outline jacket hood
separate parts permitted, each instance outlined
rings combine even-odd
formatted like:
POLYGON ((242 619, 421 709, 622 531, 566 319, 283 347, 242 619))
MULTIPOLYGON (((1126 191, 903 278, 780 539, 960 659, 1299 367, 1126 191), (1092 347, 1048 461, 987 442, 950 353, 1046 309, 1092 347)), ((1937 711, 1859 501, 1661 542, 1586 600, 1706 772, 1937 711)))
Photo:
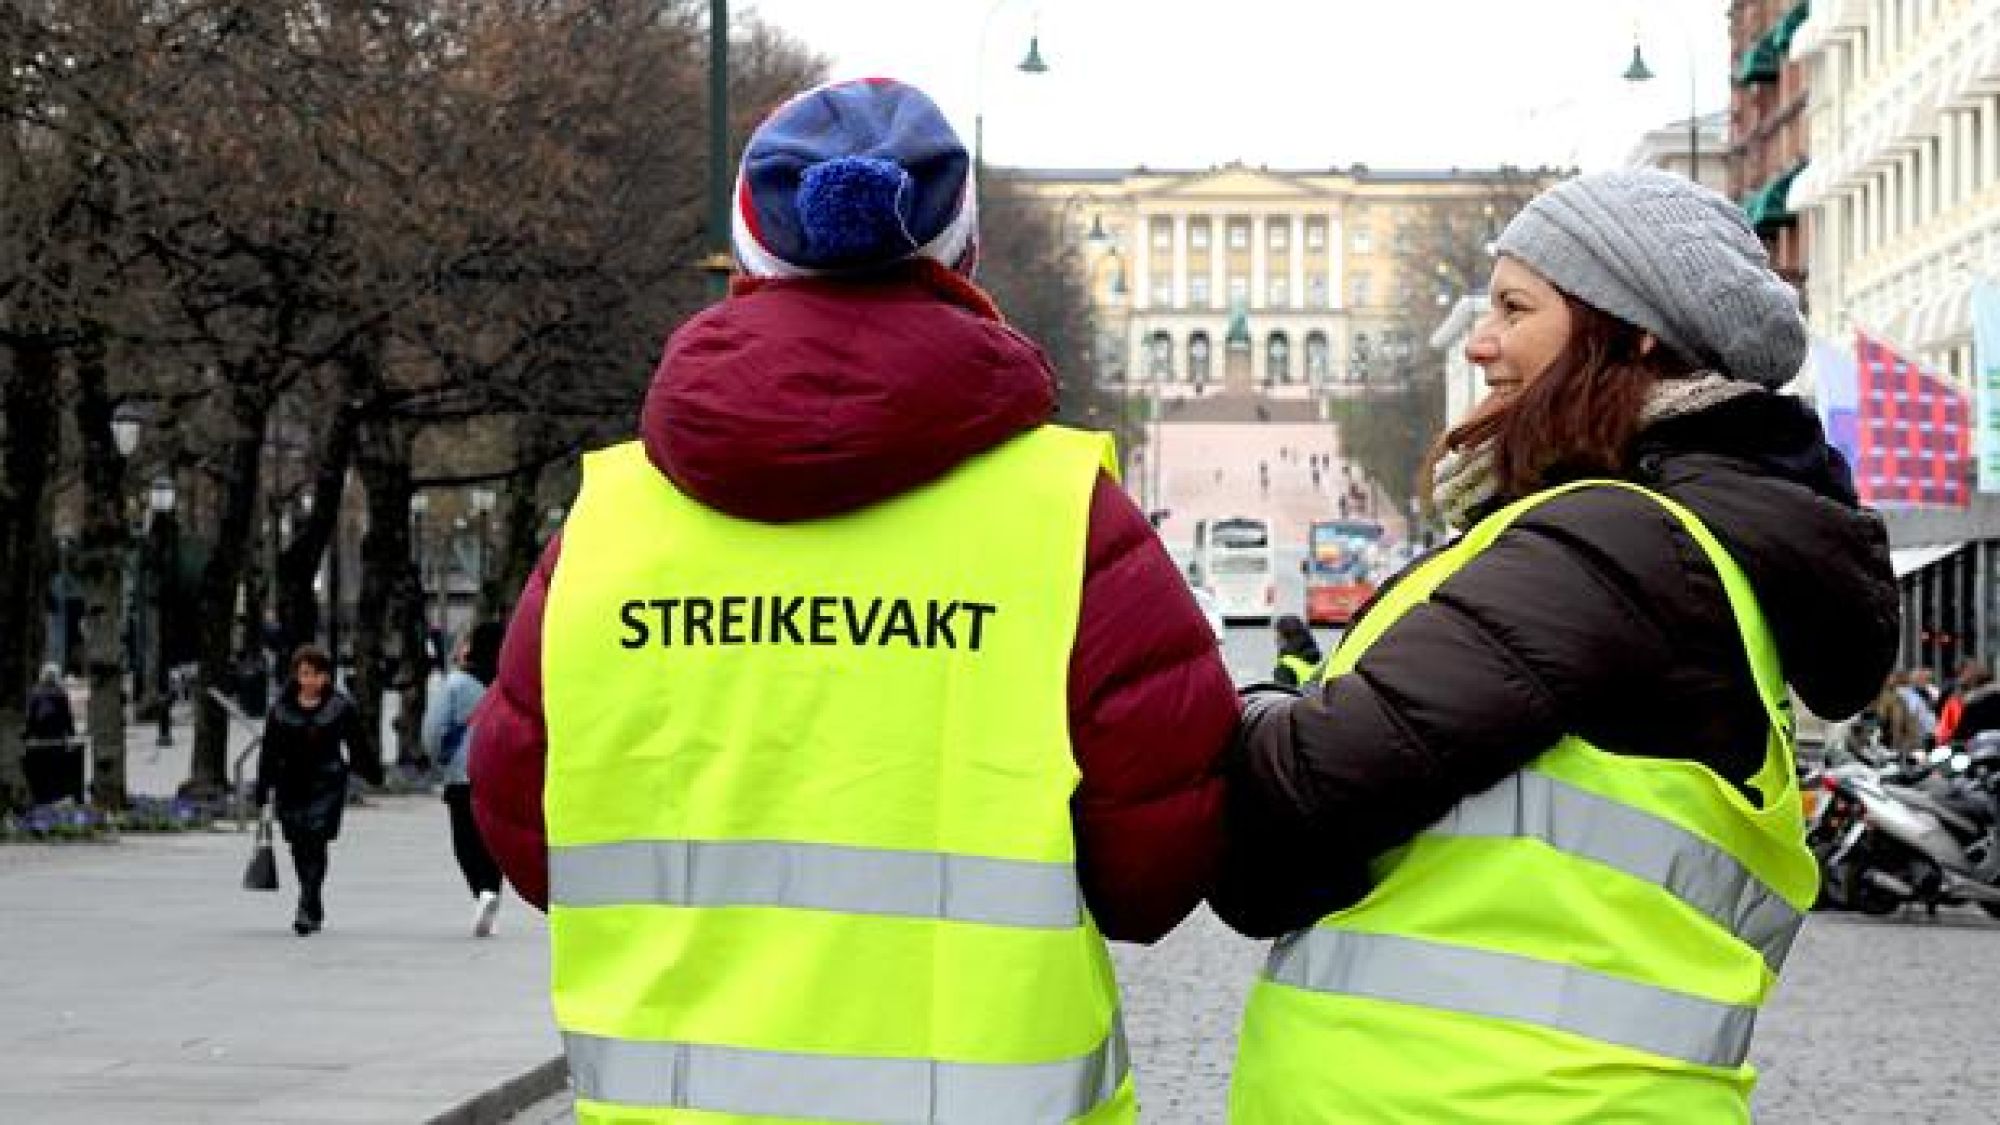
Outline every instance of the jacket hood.
POLYGON ((939 477, 962 461, 1050 418, 1054 403, 1054 376, 1040 348, 1004 324, 988 298, 967 282, 933 263, 923 262, 860 279, 738 279, 729 298, 695 316, 671 337, 641 412, 641 435, 650 461, 687 494, 725 514, 769 523, 828 517, 872 504, 939 477))
POLYGON ((1715 532, 1750 579, 1777 644, 1786 677, 1808 708, 1825 719, 1844 718, 1871 703, 1896 658, 1900 608, 1884 524, 1877 513, 1858 504, 1849 468, 1839 452, 1827 444, 1816 415, 1801 399, 1762 391, 1702 411, 1661 421, 1643 432, 1635 446, 1636 477, 1654 482, 1691 508, 1715 532))

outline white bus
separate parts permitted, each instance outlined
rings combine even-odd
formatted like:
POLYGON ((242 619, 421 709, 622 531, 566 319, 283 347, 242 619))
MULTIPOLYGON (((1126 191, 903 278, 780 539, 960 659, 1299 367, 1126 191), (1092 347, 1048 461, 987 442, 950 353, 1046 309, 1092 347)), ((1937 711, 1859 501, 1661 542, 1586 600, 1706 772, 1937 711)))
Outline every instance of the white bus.
POLYGON ((1225 621, 1255 621, 1268 624, 1275 610, 1276 590, 1273 548, 1268 521, 1250 516, 1197 521, 1194 530, 1193 556, 1195 581, 1213 591, 1225 621))

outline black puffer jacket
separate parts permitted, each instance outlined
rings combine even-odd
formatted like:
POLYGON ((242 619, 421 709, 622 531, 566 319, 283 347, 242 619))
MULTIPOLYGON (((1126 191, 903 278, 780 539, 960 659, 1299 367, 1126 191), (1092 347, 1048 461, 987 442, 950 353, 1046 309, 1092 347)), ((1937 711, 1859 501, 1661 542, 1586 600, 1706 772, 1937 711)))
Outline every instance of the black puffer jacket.
POLYGON ((309 709, 300 704, 295 686, 289 686, 267 717, 259 762, 256 796, 258 804, 275 794, 275 813, 288 841, 307 836, 330 840, 337 838, 348 797, 350 768, 374 786, 384 783, 379 756, 371 751, 362 730, 361 714, 349 696, 332 688, 319 706, 309 709))
MULTIPOLYGON (((1309 924, 1366 891, 1366 859, 1407 840, 1461 800, 1523 767, 1564 733, 1574 732, 1607 751, 1698 760, 1742 785, 1761 764, 1767 725, 1719 578, 1695 542, 1661 506, 1626 490, 1603 488, 1568 494, 1533 509, 1377 640, 1354 671, 1301 698, 1258 696, 1245 713, 1231 767, 1230 847, 1213 905, 1224 919, 1247 935, 1269 936, 1309 924)), ((1823 717, 1845 717, 1870 703, 1894 660, 1899 608, 1883 524, 1857 504, 1846 465, 1825 443, 1815 416, 1796 399, 1761 392, 1655 425, 1640 436, 1625 476, 1683 502, 1713 531, 1749 577, 1774 636, 1785 675, 1804 704, 1823 717)))

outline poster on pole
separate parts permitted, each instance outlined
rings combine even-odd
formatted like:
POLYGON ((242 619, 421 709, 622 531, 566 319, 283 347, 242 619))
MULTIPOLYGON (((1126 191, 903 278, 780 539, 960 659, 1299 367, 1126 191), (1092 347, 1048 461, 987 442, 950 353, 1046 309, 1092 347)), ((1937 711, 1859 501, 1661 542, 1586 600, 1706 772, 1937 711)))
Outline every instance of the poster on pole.
POLYGON ((1981 493, 2000 493, 2000 286, 1990 281, 1980 281, 1974 287, 1972 295, 1972 314, 1974 345, 1974 452, 1976 464, 1976 490, 1981 493))

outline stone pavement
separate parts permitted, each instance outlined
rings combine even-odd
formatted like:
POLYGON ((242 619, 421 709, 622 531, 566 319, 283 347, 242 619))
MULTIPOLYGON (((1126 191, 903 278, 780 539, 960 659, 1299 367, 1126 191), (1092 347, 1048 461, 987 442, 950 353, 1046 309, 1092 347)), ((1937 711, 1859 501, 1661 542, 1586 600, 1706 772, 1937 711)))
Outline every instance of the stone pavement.
MULTIPOLYGON (((332 855, 326 931, 303 939, 289 932, 295 884, 281 843, 281 893, 257 895, 238 887, 252 837, 235 831, 127 836, 116 844, 8 845, 0 852, 0 1122, 296 1123, 393 1122, 493 1119, 494 1103, 475 1101, 559 1053, 546 998, 546 930, 540 915, 509 896, 492 939, 470 937, 471 903, 452 858, 445 810, 434 796, 375 797, 350 811, 332 855)), ((182 724, 173 747, 152 758, 152 730, 133 732, 133 791, 165 794, 184 774, 190 731, 182 724)))

